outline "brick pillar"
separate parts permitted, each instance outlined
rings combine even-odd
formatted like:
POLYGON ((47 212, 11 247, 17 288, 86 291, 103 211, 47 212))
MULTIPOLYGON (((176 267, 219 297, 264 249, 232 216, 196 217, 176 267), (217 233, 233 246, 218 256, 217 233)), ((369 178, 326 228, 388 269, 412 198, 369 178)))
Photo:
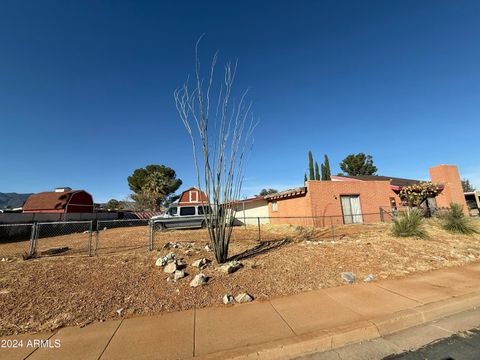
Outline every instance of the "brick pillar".
POLYGON ((445 187, 441 194, 436 198, 437 207, 449 207, 450 203, 457 203, 463 205, 465 214, 468 214, 468 210, 464 195, 460 177, 457 166, 453 165, 440 165, 429 168, 429 170, 432 182, 437 183, 443 183, 445 187))

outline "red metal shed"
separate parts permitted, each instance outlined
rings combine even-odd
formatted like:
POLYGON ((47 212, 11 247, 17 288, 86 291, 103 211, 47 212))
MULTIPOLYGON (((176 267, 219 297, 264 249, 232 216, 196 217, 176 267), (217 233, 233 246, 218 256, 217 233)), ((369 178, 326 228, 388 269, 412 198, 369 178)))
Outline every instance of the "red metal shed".
POLYGON ((31 195, 27 199, 23 207, 23 213, 92 213, 94 210, 93 198, 89 193, 83 190, 64 190, 60 191, 43 192, 31 195))

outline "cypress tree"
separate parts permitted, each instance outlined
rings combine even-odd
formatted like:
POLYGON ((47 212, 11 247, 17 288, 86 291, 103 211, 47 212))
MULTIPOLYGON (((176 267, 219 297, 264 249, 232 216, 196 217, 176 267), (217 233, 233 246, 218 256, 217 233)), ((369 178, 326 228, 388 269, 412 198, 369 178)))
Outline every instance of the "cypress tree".
POLYGON ((306 182, 308 180, 307 177, 306 173, 304 173, 304 182, 306 182))
POLYGON ((325 167, 323 163, 321 165, 321 180, 324 181, 325 179, 325 167))
POLYGON ((314 167, 313 156, 311 151, 310 150, 308 155, 309 159, 309 180, 315 180, 314 173, 314 167))
POLYGON ((317 162, 315 162, 315 180, 321 180, 320 176, 319 167, 317 162))
POLYGON ((331 172, 329 162, 328 156, 325 154, 324 159, 325 175, 325 179, 323 180, 331 180, 331 172))

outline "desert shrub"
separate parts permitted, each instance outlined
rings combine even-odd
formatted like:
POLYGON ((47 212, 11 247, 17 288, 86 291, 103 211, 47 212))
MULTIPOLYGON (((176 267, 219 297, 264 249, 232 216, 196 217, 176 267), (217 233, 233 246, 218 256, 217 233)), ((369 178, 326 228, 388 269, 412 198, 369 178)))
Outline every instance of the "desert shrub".
POLYGON ((463 206, 459 204, 455 203, 450 203, 450 209, 446 211, 441 213, 439 216, 442 228, 452 233, 457 233, 461 234, 470 235, 478 232, 474 225, 472 224, 471 219, 465 216, 463 212, 463 206))
POLYGON ((393 235, 399 237, 416 237, 423 238, 427 236, 427 234, 424 228, 424 219, 423 214, 421 210, 417 208, 411 208, 403 212, 393 219, 392 230, 393 235))

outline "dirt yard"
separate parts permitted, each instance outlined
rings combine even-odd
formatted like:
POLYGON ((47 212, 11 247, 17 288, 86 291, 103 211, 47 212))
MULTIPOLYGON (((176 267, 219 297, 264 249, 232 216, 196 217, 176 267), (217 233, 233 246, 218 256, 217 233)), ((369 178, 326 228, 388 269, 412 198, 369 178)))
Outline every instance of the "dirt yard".
MULTIPOLYGON (((426 227, 430 235, 429 239, 397 238, 390 235, 389 224, 351 225, 336 227, 334 242, 331 229, 315 229, 286 225, 266 225, 262 229, 263 251, 251 251, 259 245, 257 228, 236 228, 231 246, 230 255, 240 255, 244 268, 232 274, 227 275, 217 270, 217 265, 213 262, 201 272, 210 277, 207 285, 195 288, 188 286, 193 277, 200 271, 189 264, 203 257, 213 260, 213 253, 205 250, 207 239, 205 230, 179 230, 157 233, 155 237, 155 251, 146 252, 147 227, 109 229, 100 233, 98 255, 90 257, 76 253, 71 256, 44 257, 25 261, 19 257, 4 259, 0 263, 0 335, 45 331, 68 325, 84 325, 96 321, 209 306, 223 306, 222 297, 226 294, 250 293, 257 300, 343 284, 339 273, 346 271, 356 273, 358 282, 371 273, 378 279, 400 277, 443 267, 455 266, 480 260, 480 235, 469 236, 453 235, 440 230, 431 219, 426 227), (159 267, 155 266, 155 260, 171 251, 188 264, 186 278, 175 281, 159 267), (179 242, 179 248, 163 248, 169 242, 179 242), (126 251, 111 253, 111 249, 118 249, 121 244, 126 251), (288 239, 288 243, 276 246, 276 241, 288 239)), ((50 239, 42 244, 43 249, 53 245, 76 244, 83 250, 87 234, 74 234, 50 239)))

